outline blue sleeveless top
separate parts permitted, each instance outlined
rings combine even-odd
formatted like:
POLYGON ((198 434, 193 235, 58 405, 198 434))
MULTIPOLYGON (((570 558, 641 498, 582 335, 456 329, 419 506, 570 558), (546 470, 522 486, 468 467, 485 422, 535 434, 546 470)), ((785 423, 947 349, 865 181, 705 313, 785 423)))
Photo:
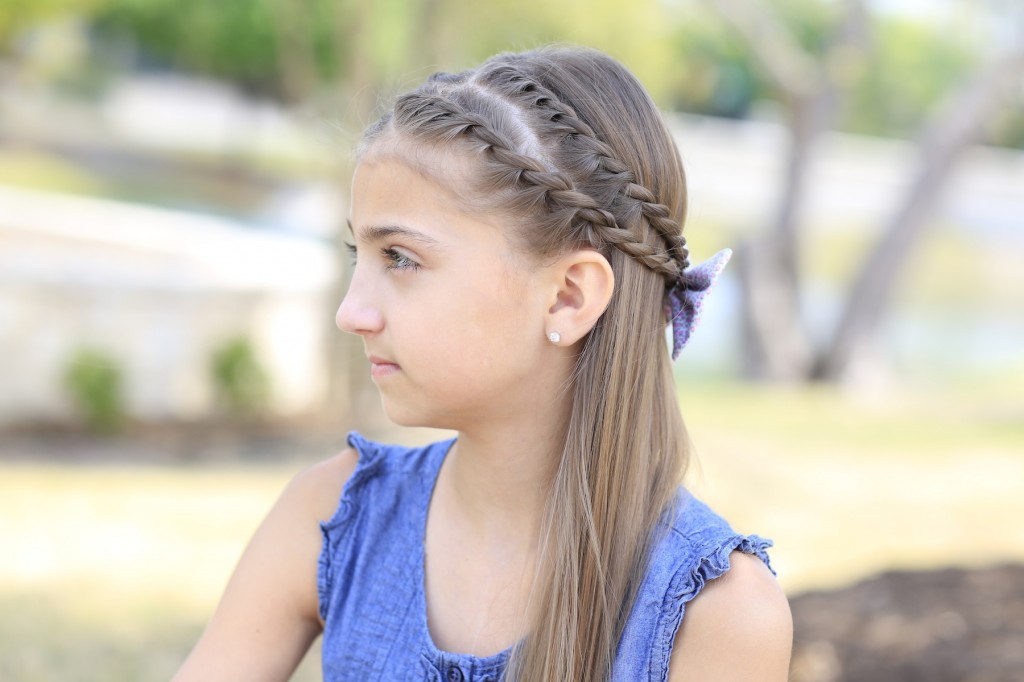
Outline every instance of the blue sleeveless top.
MULTIPOLYGON (((350 432, 347 442, 359 452, 358 464, 343 489, 339 506, 332 518, 321 524, 324 540, 318 568, 319 611, 325 623, 322 645, 324 682, 364 681, 499 682, 511 649, 484 658, 444 651, 435 646, 428 631, 424 585, 424 540, 428 507, 439 469, 455 439, 415 448, 378 444, 350 432)), ((767 548, 773 543, 756 535, 741 536, 709 508, 680 487, 674 521, 663 523, 645 575, 615 654, 612 682, 666 681, 672 646, 687 605, 708 581, 720 576, 729 569, 729 553, 735 550, 753 554, 768 564, 767 548)))

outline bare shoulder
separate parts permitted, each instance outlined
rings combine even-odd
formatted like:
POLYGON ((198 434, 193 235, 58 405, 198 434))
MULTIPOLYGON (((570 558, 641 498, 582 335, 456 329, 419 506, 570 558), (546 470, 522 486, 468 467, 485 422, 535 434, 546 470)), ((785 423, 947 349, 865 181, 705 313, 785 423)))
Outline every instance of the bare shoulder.
POLYGON ((344 485, 356 467, 358 456, 355 450, 347 449, 337 455, 305 469, 291 480, 249 542, 230 579, 223 596, 206 630, 175 677, 174 682, 188 682, 214 679, 276 682, 287 680, 322 627, 319 616, 316 574, 322 539, 318 521, 329 519, 335 511, 344 485))
POLYGON ((344 485, 351 476, 357 465, 359 456, 354 448, 347 448, 336 455, 311 466, 296 474, 282 494, 279 504, 287 504, 295 507, 307 517, 311 516, 320 520, 326 520, 333 514, 338 504, 344 485))
POLYGON ((787 598, 769 569, 756 557, 736 551, 730 555, 731 567, 723 576, 706 584, 700 594, 687 605, 683 622, 676 636, 669 668, 669 682, 686 682, 712 679, 722 682, 783 682, 787 680, 792 644, 792 618, 787 598))

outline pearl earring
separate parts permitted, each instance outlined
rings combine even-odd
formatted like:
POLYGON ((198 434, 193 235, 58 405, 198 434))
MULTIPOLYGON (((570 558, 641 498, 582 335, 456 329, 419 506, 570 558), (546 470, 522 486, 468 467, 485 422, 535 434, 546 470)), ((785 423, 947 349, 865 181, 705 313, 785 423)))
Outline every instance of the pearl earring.
POLYGON ((556 344, 560 343, 560 335, 557 331, 553 331, 548 334, 548 338, 551 343, 556 344))

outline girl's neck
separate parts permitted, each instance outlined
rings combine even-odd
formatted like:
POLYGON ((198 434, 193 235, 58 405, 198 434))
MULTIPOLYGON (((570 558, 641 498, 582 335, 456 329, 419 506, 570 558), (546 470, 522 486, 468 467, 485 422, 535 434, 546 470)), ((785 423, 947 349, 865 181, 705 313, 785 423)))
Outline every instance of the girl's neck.
POLYGON ((540 527, 554 466, 561 451, 563 438, 537 430, 508 427, 462 431, 441 467, 429 508, 425 539, 424 587, 431 636, 440 648, 488 657, 520 641, 536 618, 535 611, 539 603, 533 591, 542 552, 538 551, 540 527))
POLYGON ((492 405, 451 425, 458 431, 458 439, 439 473, 435 496, 444 506, 444 517, 456 520, 467 540, 480 551, 497 555, 511 550, 522 556, 535 554, 549 492, 562 455, 572 403, 564 388, 576 359, 569 353, 551 353, 544 365, 527 380, 507 393, 500 405, 492 405))
POLYGON ((531 554, 535 550, 550 486, 562 453, 564 438, 563 416, 555 410, 539 420, 535 411, 529 424, 511 421, 486 429, 462 430, 439 475, 438 486, 448 512, 460 519, 471 541, 484 550, 508 551, 510 546, 531 554))

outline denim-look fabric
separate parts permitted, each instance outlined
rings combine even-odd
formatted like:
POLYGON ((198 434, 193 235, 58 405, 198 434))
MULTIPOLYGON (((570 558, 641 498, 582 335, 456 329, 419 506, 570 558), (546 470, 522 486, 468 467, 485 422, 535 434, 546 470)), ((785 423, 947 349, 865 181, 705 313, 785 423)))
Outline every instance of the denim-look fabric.
MULTIPOLYGON (((374 443, 353 432, 347 442, 359 452, 359 463, 343 490, 338 509, 331 519, 321 524, 324 540, 318 571, 319 609, 325 624, 322 647, 324 682, 371 681, 498 682, 506 665, 509 650, 484 658, 438 650, 428 632, 424 588, 424 537, 427 511, 438 471, 454 439, 415 449, 374 443)), ((766 549, 772 542, 759 537, 739 535, 719 516, 681 487, 674 516, 660 524, 649 566, 616 651, 612 682, 666 681, 672 645, 688 604, 706 583, 728 571, 731 550, 754 554, 768 564, 766 549)))

